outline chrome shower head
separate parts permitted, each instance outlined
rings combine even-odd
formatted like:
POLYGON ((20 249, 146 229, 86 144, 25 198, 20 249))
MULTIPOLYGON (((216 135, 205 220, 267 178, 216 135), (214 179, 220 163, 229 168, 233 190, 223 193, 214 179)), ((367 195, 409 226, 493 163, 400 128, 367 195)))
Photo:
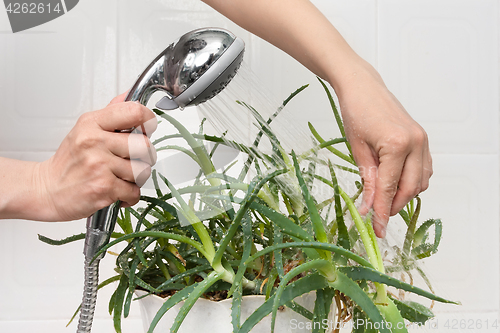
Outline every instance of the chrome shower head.
POLYGON ((137 101, 145 105, 153 93, 157 91, 163 91, 167 93, 155 106, 163 110, 171 110, 182 107, 199 104, 215 96, 229 83, 236 73, 243 59, 244 47, 244 41, 228 31, 218 28, 203 28, 186 33, 178 41, 173 43, 154 60, 139 77, 129 93, 126 100, 137 101))

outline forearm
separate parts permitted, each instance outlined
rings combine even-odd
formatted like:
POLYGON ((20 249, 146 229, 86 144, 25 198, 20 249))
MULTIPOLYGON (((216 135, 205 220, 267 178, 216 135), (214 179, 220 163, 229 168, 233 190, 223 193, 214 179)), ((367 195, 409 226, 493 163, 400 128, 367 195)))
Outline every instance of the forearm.
POLYGON ((40 203, 41 193, 42 190, 38 175, 39 163, 35 162, 22 161, 0 157, 0 219, 16 219, 43 220, 45 215, 46 205, 40 203))
POLYGON ((281 49, 293 57, 314 73, 329 82, 335 89, 338 94, 342 92, 342 88, 355 80, 356 73, 367 72, 376 76, 374 69, 356 54, 336 29, 320 11, 309 0, 202 0, 206 3, 242 27, 264 39, 281 49))

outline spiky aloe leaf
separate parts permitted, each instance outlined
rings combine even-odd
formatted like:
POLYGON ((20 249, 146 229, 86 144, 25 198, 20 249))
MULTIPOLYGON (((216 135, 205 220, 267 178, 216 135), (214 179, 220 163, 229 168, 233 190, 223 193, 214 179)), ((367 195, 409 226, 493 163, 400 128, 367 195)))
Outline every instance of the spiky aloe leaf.
POLYGON ((242 296, 243 288, 241 283, 234 288, 233 294, 232 292, 231 315, 231 320, 233 328, 233 333, 238 333, 241 326, 241 310, 242 296))
MULTIPOLYGON (((357 165, 356 164, 352 157, 349 156, 343 153, 339 150, 335 148, 330 145, 329 145, 325 147, 325 148, 338 157, 353 165, 357 165)), ((321 144, 326 142, 320 135, 316 130, 313 125, 309 122, 308 121, 308 125, 311 132, 315 139, 321 144)), ((342 142, 346 142, 345 140, 342 142)))
POLYGON ((324 320, 328 320, 328 316, 330 311, 330 307, 332 303, 333 298, 335 294, 335 290, 331 288, 323 288, 325 289, 320 289, 316 291, 316 297, 314 311, 314 316, 312 320, 313 324, 313 328, 312 333, 324 333, 326 328, 324 324, 324 320))
POLYGON ((161 319, 165 313, 177 304, 184 300, 188 298, 193 291, 200 283, 195 283, 177 292, 166 300, 162 305, 156 314, 151 323, 147 333, 153 333, 154 330, 158 323, 161 319))
POLYGON ((208 265, 203 265, 187 270, 184 272, 178 274, 166 281, 157 287, 157 289, 161 291, 168 290, 168 285, 173 284, 178 281, 183 279, 183 278, 192 276, 199 273, 207 270, 211 268, 211 266, 207 264, 208 265))
POLYGON ((441 239, 442 233, 442 223, 440 219, 429 219, 420 226, 415 233, 414 238, 414 247, 411 252, 417 259, 421 259, 429 256, 437 252, 438 247, 441 239), (434 242, 431 244, 423 243, 424 238, 428 230, 433 224, 435 228, 434 237, 434 242))
POLYGON ((265 183, 266 183, 271 179, 277 176, 286 172, 286 168, 281 170, 277 170, 261 178, 259 177, 251 182, 244 200, 233 221, 226 235, 220 244, 219 248, 215 254, 212 264, 215 265, 219 265, 221 261, 223 255, 228 245, 234 236, 240 224, 241 220, 247 213, 251 205, 257 197, 257 194, 265 183))
POLYGON ((334 169, 329 160, 328 164, 330 171, 334 193, 335 207, 336 219, 338 231, 338 245, 350 251, 350 245, 348 231, 346 226, 344 220, 341 203, 340 196, 336 174, 334 169))
MULTIPOLYGON (((283 261, 283 257, 281 249, 279 250, 275 250, 274 253, 274 263, 276 267, 278 274, 279 278, 282 279, 285 274, 284 272, 283 261)), ((275 227, 274 230, 274 239, 273 244, 279 244, 283 243, 283 235, 280 230, 279 228, 275 227)), ((248 257, 244 259, 248 259, 248 257)))
MULTIPOLYGON (((322 86, 326 93, 330 102, 331 107, 333 112, 339 129, 343 137, 347 137, 346 136, 342 120, 339 113, 332 96, 328 88, 324 82, 318 77, 317 77, 322 86)), ((351 156, 352 156, 352 151, 349 142, 346 142, 346 145, 349 151, 351 156)))
MULTIPOLYGON (((318 289, 322 289, 328 286, 326 279, 318 273, 310 274, 291 283, 285 287, 279 299, 279 306, 283 305, 299 296, 318 289)), ((275 295, 273 295, 251 314, 241 326, 239 333, 247 333, 266 316, 272 311, 275 295)))
MULTIPOLYGON (((302 191, 303 196, 307 206, 309 215, 313 226, 315 235, 317 240, 324 243, 328 243, 326 232, 324 228, 323 223, 315 204, 313 199, 306 185, 301 172, 300 167, 297 160, 297 156, 295 154, 292 150, 292 157, 294 165, 297 178, 302 191)), ((325 258, 329 258, 328 254, 325 258)))
POLYGON ((386 304, 375 304, 383 316, 386 321, 388 328, 390 328, 392 333, 408 333, 404 320, 395 304, 390 298, 386 298, 387 302, 386 304))
POLYGON ((272 221, 278 226, 282 229, 282 232, 306 241, 312 241, 313 237, 303 229, 288 218, 280 213, 270 208, 255 202, 253 202, 250 207, 250 208, 255 210, 264 215, 272 221))
POLYGON ((444 299, 429 292, 401 281, 379 272, 371 268, 367 267, 355 266, 357 267, 340 267, 339 270, 340 271, 353 280, 366 280, 380 283, 410 292, 414 293, 427 298, 433 300, 445 303, 459 304, 459 303, 444 299))
POLYGON ((312 248, 329 251, 340 254, 364 266, 372 268, 373 267, 367 260, 360 256, 341 247, 337 246, 333 244, 317 242, 288 242, 286 243, 278 244, 267 247, 259 251, 253 255, 246 261, 246 265, 260 256, 267 254, 278 249, 289 248, 312 248))
POLYGON ((235 276, 234 281, 231 288, 228 293, 229 298, 233 292, 238 288, 241 283, 246 267, 244 263, 249 257, 251 253, 253 236, 252 231, 251 218, 248 213, 242 218, 241 222, 243 233, 243 251, 237 273, 235 276))
POLYGON ((392 298, 393 301, 397 307, 403 318, 407 319, 411 322, 417 323, 422 326, 428 320, 434 317, 433 313, 430 309, 423 305, 419 303, 411 301, 402 301, 392 298))
POLYGON ((94 260, 102 253, 111 247, 123 241, 139 237, 155 237, 159 238, 172 239, 184 243, 191 245, 199 251, 205 256, 205 252, 201 244, 185 236, 177 234, 164 232, 160 231, 140 231, 125 235, 109 243, 101 248, 96 254, 93 259, 94 260))
POLYGON ((194 304, 205 291, 211 286, 220 279, 218 272, 213 271, 201 282, 196 286, 185 301, 184 304, 179 311, 170 330, 172 333, 176 333, 183 321, 194 304))
MULTIPOLYGON (((273 303, 272 311, 271 326, 271 333, 275 332, 274 331, 277 312, 280 305, 280 300, 283 293, 288 282, 295 277, 300 274, 311 270, 312 269, 324 270, 332 272, 334 268, 332 264, 326 260, 322 259, 315 259, 295 267, 291 270, 282 278, 274 296, 275 296, 273 303)), ((327 276, 331 277, 331 273, 327 276)))
POLYGON ((378 325, 380 333, 392 333, 387 327, 385 321, 376 305, 373 302, 373 301, 358 284, 348 277, 339 271, 337 274, 337 278, 334 282, 329 282, 329 286, 337 290, 346 295, 364 311, 369 319, 374 323, 378 325))
POLYGON ((128 279, 126 275, 122 275, 118 286, 115 292, 114 300, 113 315, 113 321, 115 330, 117 333, 121 333, 121 323, 122 313, 124 302, 125 293, 126 293, 128 285, 128 279))
POLYGON ((314 314, 310 311, 296 302, 292 301, 291 301, 287 303, 286 302, 286 307, 287 307, 306 318, 312 321, 314 317, 314 314))

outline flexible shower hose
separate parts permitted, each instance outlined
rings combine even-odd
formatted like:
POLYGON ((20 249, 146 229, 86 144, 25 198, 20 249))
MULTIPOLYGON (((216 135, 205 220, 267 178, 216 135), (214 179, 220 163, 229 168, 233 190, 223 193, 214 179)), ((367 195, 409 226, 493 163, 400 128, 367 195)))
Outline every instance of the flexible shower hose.
POLYGON ((81 307, 80 316, 78 324, 77 333, 87 333, 91 332, 92 325, 96 303, 97 298, 98 280, 98 276, 99 258, 90 263, 92 258, 85 258, 85 273, 84 290, 82 302, 81 307))
POLYGON ((87 219, 87 229, 84 249, 85 265, 84 289, 78 326, 77 333, 87 333, 91 331, 97 297, 98 283, 98 272, 100 260, 104 258, 105 252, 97 256, 97 254, 102 247, 108 243, 115 225, 117 216, 121 203, 118 201, 108 207, 97 212, 87 219))

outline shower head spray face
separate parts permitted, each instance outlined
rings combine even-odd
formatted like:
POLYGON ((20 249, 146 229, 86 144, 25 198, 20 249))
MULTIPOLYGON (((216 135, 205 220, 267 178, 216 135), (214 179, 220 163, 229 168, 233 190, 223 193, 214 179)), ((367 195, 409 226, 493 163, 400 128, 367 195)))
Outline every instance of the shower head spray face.
POLYGON ((145 105, 153 93, 157 91, 164 91, 167 95, 156 104, 157 108, 164 110, 172 110, 179 107, 183 108, 187 106, 200 104, 216 95, 229 83, 236 73, 242 61, 244 52, 244 42, 228 31, 217 28, 204 28, 189 32, 181 37, 177 42, 173 43, 151 63, 138 79, 127 96, 127 100, 137 101, 145 105))

